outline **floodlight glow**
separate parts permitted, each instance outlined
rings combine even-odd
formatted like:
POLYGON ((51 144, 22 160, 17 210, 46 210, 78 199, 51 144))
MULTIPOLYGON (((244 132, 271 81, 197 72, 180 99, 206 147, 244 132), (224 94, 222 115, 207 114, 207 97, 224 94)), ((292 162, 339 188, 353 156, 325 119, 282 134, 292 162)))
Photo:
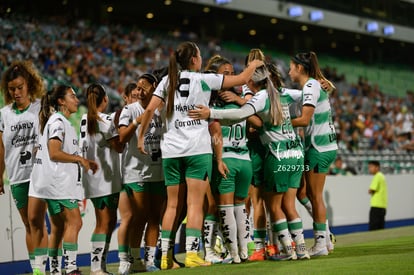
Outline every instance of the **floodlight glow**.
POLYGON ((394 34, 395 30, 394 31, 394 26, 392 25, 386 25, 388 26, 384 26, 383 29, 383 34, 386 35, 390 35, 394 34))
POLYGON ((368 22, 365 27, 366 27, 366 31, 369 32, 374 32, 378 31, 379 27, 377 22, 373 21, 372 22, 368 22))
POLYGON ((314 22, 323 20, 324 18, 324 13, 322 11, 318 10, 314 10, 309 13, 309 17, 310 21, 314 22))
POLYGON ((298 17, 302 16, 303 12, 303 10, 301 6, 292 6, 288 8, 288 15, 291 17, 298 17))

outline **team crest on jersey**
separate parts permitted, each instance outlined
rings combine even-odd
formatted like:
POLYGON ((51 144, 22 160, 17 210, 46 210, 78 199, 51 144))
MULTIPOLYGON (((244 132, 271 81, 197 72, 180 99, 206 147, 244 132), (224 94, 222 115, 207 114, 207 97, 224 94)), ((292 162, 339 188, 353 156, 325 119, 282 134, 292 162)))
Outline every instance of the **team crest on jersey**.
POLYGON ((19 161, 21 165, 31 164, 28 162, 32 157, 32 155, 30 151, 22 151, 24 152, 20 152, 20 157, 19 161))

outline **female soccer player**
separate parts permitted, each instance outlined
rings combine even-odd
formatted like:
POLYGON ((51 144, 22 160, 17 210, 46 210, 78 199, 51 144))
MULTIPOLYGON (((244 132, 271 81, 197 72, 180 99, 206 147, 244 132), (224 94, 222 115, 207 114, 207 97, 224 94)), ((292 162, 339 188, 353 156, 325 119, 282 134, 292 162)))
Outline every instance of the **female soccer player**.
POLYGON ((121 113, 119 121, 119 130, 121 142, 128 144, 124 159, 124 188, 128 197, 129 203, 122 206, 121 219, 121 226, 118 236, 120 264, 119 273, 123 272, 127 269, 129 257, 128 256, 128 245, 133 259, 133 263, 131 267, 132 272, 147 270, 152 272, 157 270, 154 263, 154 257, 159 231, 159 225, 162 208, 164 206, 165 192, 164 178, 161 161, 161 153, 160 149, 161 131, 162 124, 159 111, 155 112, 145 137, 146 149, 152 153, 149 155, 140 154, 137 149, 137 128, 139 127, 140 117, 144 112, 149 102, 157 84, 157 78, 152 74, 144 74, 137 80, 138 101, 124 107, 121 113), (145 238, 145 266, 143 266, 140 255, 141 241, 146 224, 147 224, 145 238))
POLYGON ((168 76, 164 78, 158 86, 143 116, 139 133, 138 147, 141 152, 146 153, 144 145, 144 136, 154 112, 164 100, 166 105, 165 109, 165 129, 161 143, 162 158, 168 197, 166 211, 163 218, 162 227, 162 250, 161 269, 167 269, 172 267, 172 256, 167 254, 172 235, 172 230, 177 212, 180 208, 179 202, 183 202, 182 192, 185 182, 187 189, 187 200, 186 253, 185 265, 190 267, 210 265, 198 256, 199 241, 204 218, 203 211, 204 198, 209 187, 208 181, 211 177, 212 157, 211 140, 208 128, 208 122, 204 119, 192 119, 188 117, 188 111, 195 108, 199 104, 208 105, 212 90, 219 90, 223 87, 230 87, 243 84, 248 80, 257 66, 264 63, 257 61, 252 63, 240 74, 236 76, 226 76, 215 74, 205 74, 199 73, 202 63, 202 58, 198 46, 192 42, 184 42, 179 45, 170 58, 168 76))
POLYGON ((266 68, 263 66, 256 70, 248 84, 249 88, 256 94, 244 106, 239 109, 218 110, 214 109, 208 109, 202 106, 198 106, 200 109, 193 110, 189 112, 190 117, 195 118, 205 118, 209 117, 219 119, 224 119, 224 118, 236 120, 242 119, 257 113, 261 118, 264 125, 260 138, 268 153, 264 165, 264 195, 266 206, 269 211, 273 230, 274 244, 278 238, 283 246, 283 253, 268 257, 273 260, 287 260, 296 258, 296 254, 293 249, 291 237, 288 230, 288 224, 282 206, 283 199, 289 188, 297 188, 299 185, 299 181, 303 164, 303 156, 301 144, 296 139, 290 120, 288 105, 280 102, 279 93, 273 85, 266 68), (291 173, 285 173, 288 166, 290 169, 295 168, 291 173))
POLYGON ((121 170, 119 153, 123 152, 123 145, 119 141, 119 135, 111 116, 104 113, 108 105, 109 100, 104 88, 102 85, 96 83, 89 86, 86 91, 87 104, 88 112, 81 118, 80 135, 80 145, 83 157, 92 159, 96 161, 100 169, 93 175, 84 170, 82 180, 85 191, 85 198, 90 198, 95 208, 96 224, 91 239, 92 246, 91 257, 91 275, 95 275, 110 274, 106 272, 106 258, 112 234, 117 222, 117 211, 120 191, 122 186, 121 170))
POLYGON ((3 94, 5 105, 0 111, 0 196, 5 193, 3 177, 4 171, 6 169, 13 198, 15 202, 26 231, 26 245, 29 255, 30 262, 34 270, 34 264, 36 254, 43 257, 40 262, 47 260, 47 242, 48 238, 45 221, 46 203, 40 199, 28 196, 30 180, 30 175, 32 170, 35 151, 38 140, 39 131, 38 122, 38 115, 40 108, 40 99, 45 92, 43 81, 39 73, 30 62, 17 61, 12 63, 4 73, 1 81, 0 88, 3 94), (35 213, 37 215, 29 215, 29 212, 35 213), (35 247, 39 248, 35 252, 35 247))
MULTIPOLYGON (((76 275, 81 273, 77 267, 78 234, 82 225, 82 221, 78 205, 78 201, 83 199, 84 195, 81 182, 82 168, 86 171, 97 172, 98 166, 96 162, 82 157, 78 143, 78 137, 74 128, 68 119, 71 114, 77 112, 79 101, 74 91, 70 86, 61 85, 55 87, 42 97, 41 110, 39 114, 40 130, 39 146, 34 163, 29 191, 30 196, 46 200, 50 216, 51 226, 51 233, 49 241, 49 251, 56 251, 63 238, 63 255, 66 274, 76 275)), ((40 268, 44 270, 45 261, 40 268)))
POLYGON ((326 209, 323 197, 323 191, 326 177, 330 166, 336 158, 337 150, 336 134, 331 111, 328 94, 325 90, 321 88, 321 84, 315 79, 324 79, 323 75, 319 67, 317 56, 314 52, 300 53, 291 58, 289 74, 290 78, 301 86, 303 94, 301 115, 291 120, 294 127, 305 127, 305 165, 310 168, 305 173, 305 177, 307 194, 312 204, 313 216, 313 224, 315 243, 313 247, 309 250, 311 256, 315 256, 328 255, 327 242, 326 209))

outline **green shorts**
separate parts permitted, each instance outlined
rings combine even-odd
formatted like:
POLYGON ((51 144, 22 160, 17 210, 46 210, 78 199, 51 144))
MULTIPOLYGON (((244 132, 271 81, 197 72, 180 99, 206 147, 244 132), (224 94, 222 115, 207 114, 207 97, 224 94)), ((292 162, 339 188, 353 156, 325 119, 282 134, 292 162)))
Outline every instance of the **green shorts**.
POLYGON ((186 181, 184 180, 188 178, 203 180, 211 179, 212 167, 212 154, 200 154, 200 155, 172 158, 164 158, 162 161, 164 171, 165 183, 166 186, 170 186, 177 185, 186 181))
POLYGON ((63 208, 74 209, 79 208, 78 200, 72 199, 64 199, 60 200, 46 199, 45 201, 47 202, 49 214, 51 215, 55 215, 61 213, 63 210, 63 208))
POLYGON ((29 181, 27 182, 16 184, 11 185, 10 188, 15 204, 17 208, 17 209, 21 209, 27 206, 28 204, 28 198, 29 186, 30 182, 29 181))
POLYGON ((124 183, 122 192, 123 191, 127 192, 128 196, 130 196, 135 192, 144 192, 156 195, 166 196, 166 187, 164 181, 159 181, 161 182, 145 182, 139 183, 137 182, 125 184, 124 183))
POLYGON ((263 184, 264 182, 264 162, 266 154, 266 148, 261 144, 260 140, 255 140, 247 142, 247 148, 248 146, 250 156, 253 174, 252 180, 252 184, 257 187, 263 184))
POLYGON ((251 179, 253 174, 252 169, 251 161, 247 160, 242 160, 234 158, 223 158, 223 161, 226 165, 229 171, 225 180, 218 172, 213 172, 213 179, 211 184, 212 186, 212 190, 217 190, 219 194, 234 193, 235 197, 243 199, 247 197, 250 184, 251 184, 251 179))
POLYGON ((105 206, 110 209, 116 209, 118 208, 119 198, 119 193, 114 193, 116 194, 112 194, 104 196, 93 198, 90 199, 96 209, 103 209, 105 206))
POLYGON ((299 188, 301 179, 302 173, 305 169, 304 163, 304 159, 302 157, 298 158, 278 159, 273 154, 269 153, 266 158, 265 169, 265 183, 264 190, 267 192, 277 192, 282 193, 286 192, 290 188, 299 188))
POLYGON ((330 167, 333 162, 335 161, 337 153, 337 150, 334 150, 325 152, 321 152, 317 151, 317 149, 312 146, 306 151, 305 152, 305 166, 307 165, 309 168, 309 170, 313 170, 316 173, 328 173, 330 167))

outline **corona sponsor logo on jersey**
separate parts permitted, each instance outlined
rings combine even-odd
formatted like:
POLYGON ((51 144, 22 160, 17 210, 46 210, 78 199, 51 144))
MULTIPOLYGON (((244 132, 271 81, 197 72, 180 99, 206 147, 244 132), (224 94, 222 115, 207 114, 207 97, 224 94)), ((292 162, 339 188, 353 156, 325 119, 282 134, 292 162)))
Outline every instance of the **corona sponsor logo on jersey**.
POLYGON ((196 125, 201 125, 201 120, 199 119, 193 120, 181 121, 177 119, 174 123, 176 129, 188 127, 196 125))

